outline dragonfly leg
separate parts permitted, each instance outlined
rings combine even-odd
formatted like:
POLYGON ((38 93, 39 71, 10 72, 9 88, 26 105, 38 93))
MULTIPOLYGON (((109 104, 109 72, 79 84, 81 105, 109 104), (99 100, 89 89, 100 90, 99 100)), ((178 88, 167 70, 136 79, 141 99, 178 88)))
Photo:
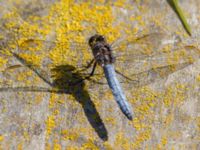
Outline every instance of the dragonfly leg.
POLYGON ((84 71, 90 68, 94 62, 95 61, 94 57, 87 65, 88 66, 83 67, 85 68, 80 71, 84 71))
POLYGON ((88 79, 92 76, 94 75, 94 71, 95 71, 97 64, 97 62, 95 62, 92 69, 91 73, 82 80, 84 80, 88 79))
POLYGON ((96 68, 97 64, 96 60, 93 66, 92 70, 90 74, 84 78, 72 84, 72 85, 76 85, 81 83, 85 80, 91 79, 89 78, 94 75, 94 72, 96 68))
POLYGON ((94 75, 94 72, 96 68, 97 64, 97 62, 95 62, 93 66, 93 67, 92 71, 88 77, 85 78, 89 78, 94 75))

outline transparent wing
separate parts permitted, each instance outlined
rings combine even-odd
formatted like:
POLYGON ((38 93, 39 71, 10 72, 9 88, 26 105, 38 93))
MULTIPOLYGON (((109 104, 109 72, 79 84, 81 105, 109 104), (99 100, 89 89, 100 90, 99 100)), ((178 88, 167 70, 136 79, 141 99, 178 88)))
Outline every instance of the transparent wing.
MULTIPOLYGON (((143 36, 135 38, 131 37, 126 40, 120 42, 118 47, 114 45, 114 49, 116 53, 117 59, 115 65, 116 69, 121 73, 121 76, 127 77, 133 81, 129 83, 135 86, 140 86, 148 84, 155 81, 157 79, 165 77, 174 72, 188 66, 194 62, 199 56, 199 52, 195 47, 191 46, 178 45, 179 40, 169 41, 165 35, 161 33, 154 33, 143 36)), ((69 42, 55 42, 50 40, 32 39, 21 41, 18 42, 18 48, 17 52, 12 54, 20 61, 22 66, 26 66, 30 69, 34 71, 43 81, 50 85, 54 82, 53 78, 58 78, 63 75, 60 73, 70 72, 70 75, 65 75, 70 77, 73 81, 77 79, 80 80, 89 74, 89 70, 86 70, 77 74, 77 71, 83 70, 84 66, 93 58, 89 47, 87 43, 69 42), (34 60, 38 60, 35 58, 39 58, 38 62, 34 60), (74 76, 72 79, 72 74, 74 76)), ((96 75, 97 78, 93 78, 96 83, 102 83, 100 79, 103 77, 101 69, 97 69, 96 75)), ((8 66, 8 69, 14 69, 20 67, 17 65, 12 66, 8 66)), ((124 82, 125 78, 122 78, 122 82, 124 82)))
MULTIPOLYGON (((26 39, 19 42, 20 53, 34 52, 34 54, 42 52, 43 53, 49 54, 49 56, 47 56, 53 59, 57 57, 55 56, 59 57, 58 59, 62 60, 62 63, 73 63, 74 66, 76 62, 76 65, 81 66, 87 64, 87 62, 93 58, 90 48, 87 43, 88 42, 82 42, 82 43, 75 41, 66 40, 66 42, 61 42, 52 40, 30 39, 26 39)), ((160 43, 157 39, 161 39, 162 34, 157 33, 153 33, 153 34, 144 35, 140 37, 129 37, 125 40, 124 40, 119 43, 117 43, 117 42, 113 44, 114 53, 115 57, 116 55, 117 61, 127 61, 131 62, 132 60, 136 60, 135 58, 139 59, 139 61, 143 61, 141 60, 146 57, 150 57, 150 55, 157 54, 160 52, 154 50, 157 50, 160 43)))
MULTIPOLYGON (((123 73, 130 78, 135 81, 133 85, 140 86, 145 85, 155 81, 156 79, 160 79, 166 77, 170 74, 186 67, 191 64, 199 58, 200 52, 198 48, 192 45, 186 45, 180 42, 179 38, 175 38, 172 40, 166 35, 159 33, 149 35, 144 38, 135 41, 138 41, 130 43, 132 44, 127 44, 125 52, 120 52, 118 59, 116 62, 116 66, 119 71, 123 73)), ((128 43, 130 42, 125 42, 128 43)))
POLYGON ((195 61, 199 59, 200 53, 199 49, 193 43, 189 45, 182 43, 181 38, 176 35, 172 37, 161 32, 149 34, 143 36, 137 37, 128 37, 127 40, 121 42, 117 44, 114 44, 113 43, 117 58, 115 65, 118 71, 128 78, 133 80, 129 83, 135 86, 141 86, 146 85, 155 81, 166 77, 169 75, 190 65, 195 61), (114 45, 119 45, 118 47, 114 45))

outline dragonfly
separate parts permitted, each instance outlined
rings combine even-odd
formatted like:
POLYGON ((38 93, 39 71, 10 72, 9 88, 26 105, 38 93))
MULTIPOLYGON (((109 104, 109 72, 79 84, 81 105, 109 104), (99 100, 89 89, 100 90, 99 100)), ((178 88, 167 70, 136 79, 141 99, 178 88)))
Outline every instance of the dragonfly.
MULTIPOLYGON (((79 84, 85 80, 89 80, 93 81, 97 83, 103 83, 91 79, 95 72, 97 65, 101 66, 108 84, 117 103, 122 112, 129 120, 133 120, 133 112, 131 107, 128 101, 120 84, 121 82, 118 80, 117 75, 118 74, 122 77, 127 80, 130 85, 139 86, 143 86, 155 81, 157 77, 158 78, 165 77, 172 73, 176 71, 184 68, 193 63, 193 59, 195 60, 199 55, 199 53, 195 47, 191 46, 185 46, 181 48, 175 48, 169 52, 163 52, 159 51, 149 54, 145 54, 137 53, 137 51, 133 51, 129 48, 128 44, 132 42, 133 45, 137 42, 145 41, 145 45, 149 42, 158 42, 161 35, 163 35, 159 33, 154 34, 149 34, 138 38, 133 41, 124 41, 128 49, 124 55, 123 52, 117 52, 116 57, 114 54, 115 44, 109 44, 104 36, 99 34, 96 34, 90 37, 88 41, 88 45, 92 51, 94 58, 86 65, 84 70, 90 68, 93 64, 92 70, 89 74, 82 78, 80 78, 76 81, 69 84, 72 86, 79 84), (114 67, 117 66, 118 68, 118 62, 120 62, 120 56, 123 61, 121 70, 124 70, 128 68, 129 72, 128 76, 123 74, 117 69, 114 67), (179 55, 181 57, 177 60, 175 56, 179 55), (125 56, 125 57, 125 61, 123 58, 121 56, 125 56), (136 52, 136 54, 132 54, 132 52, 136 52)), ((53 85, 50 81, 49 77, 42 71, 29 63, 27 63, 29 68, 35 72, 43 81, 47 83, 53 87, 53 85)), ((51 41, 45 41, 37 39, 30 39, 25 41, 25 43, 31 43, 35 47, 34 42, 41 41, 47 43, 56 43, 51 41)), ((16 53, 12 51, 10 51, 14 57, 15 57, 23 64, 25 64, 24 60, 16 53)), ((72 43, 71 47, 82 47, 87 44, 72 43)), ((64 92, 64 89, 60 89, 60 92, 64 92)), ((152 48, 158 49, 158 47, 154 47, 152 48)), ((32 87, 27 89, 30 91, 32 87)), ((37 92, 37 89, 32 89, 33 91, 36 90, 37 92)), ((15 68, 14 66, 9 68, 15 68)), ((20 88, 23 90, 26 88, 20 88)), ((51 90, 45 90, 48 91, 53 91, 51 90)), ((18 65, 15 66, 18 67, 18 65)))
POLYGON ((113 51, 108 43, 107 43, 105 38, 104 37, 104 36, 96 34, 89 39, 89 44, 92 50, 94 57, 94 63, 92 71, 90 75, 91 76, 92 76, 96 67, 96 64, 100 65, 103 68, 105 76, 107 80, 108 84, 111 89, 116 101, 118 104, 121 110, 129 120, 131 120, 133 119, 132 114, 132 112, 130 104, 128 102, 124 93, 116 76, 115 71, 113 64, 115 61, 115 59, 112 53, 112 51, 113 51))

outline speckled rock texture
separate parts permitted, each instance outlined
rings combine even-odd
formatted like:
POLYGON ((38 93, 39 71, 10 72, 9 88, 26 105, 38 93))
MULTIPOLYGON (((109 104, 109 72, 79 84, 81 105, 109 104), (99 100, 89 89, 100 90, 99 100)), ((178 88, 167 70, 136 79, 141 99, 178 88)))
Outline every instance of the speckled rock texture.
POLYGON ((88 1, 62 0, 58 1, 50 0, 9 0, 0 2, 0 123, 0 149, 5 150, 9 149, 38 150, 65 150, 140 150, 200 150, 200 144, 200 59, 200 48, 199 44, 200 36, 200 0, 179 0, 179 4, 183 11, 192 30, 192 36, 188 35, 177 16, 166 0, 122 0, 110 1, 102 0, 88 1), (133 121, 129 121, 122 113, 117 105, 107 84, 101 66, 97 67, 95 74, 92 78, 78 84, 72 84, 85 78, 90 72, 92 68, 84 69, 92 58, 92 53, 87 43, 89 38, 96 33, 104 35, 115 51, 116 59, 115 68, 133 81, 127 80, 121 75, 117 75, 134 112, 133 121))

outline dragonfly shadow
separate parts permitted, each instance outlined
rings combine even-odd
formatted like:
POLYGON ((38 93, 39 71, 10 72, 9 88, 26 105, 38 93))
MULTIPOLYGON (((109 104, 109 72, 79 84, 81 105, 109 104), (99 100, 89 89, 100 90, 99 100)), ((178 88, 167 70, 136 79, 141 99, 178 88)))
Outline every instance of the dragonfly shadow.
POLYGON ((41 79, 51 87, 52 88, 36 87, 6 87, 0 88, 0 92, 6 91, 7 92, 15 92, 19 91, 28 92, 46 92, 62 94, 72 94, 77 101, 82 105, 83 109, 88 120, 92 127, 93 127, 100 138, 105 141, 108 140, 108 135, 107 130, 99 114, 96 109, 94 104, 91 99, 87 90, 84 89, 85 84, 83 81, 83 78, 79 72, 77 72, 75 67, 70 65, 65 65, 57 66, 52 69, 51 69, 53 81, 49 78, 47 73, 43 70, 31 64, 31 62, 28 62, 19 55, 16 53, 10 51, 13 56, 22 64, 27 67, 34 72, 41 79), (82 81, 78 84, 74 84, 74 82, 78 82, 76 81, 82 81))
POLYGON ((51 70, 52 74, 53 82, 53 87, 57 88, 58 89, 64 93, 68 94, 72 94, 77 101, 81 104, 85 114, 92 127, 93 127, 100 138, 105 141, 108 139, 107 130, 99 114, 96 109, 94 104, 91 99, 88 92, 84 87, 85 87, 85 82, 84 84, 83 78, 80 73, 76 71, 75 67, 70 65, 61 65, 55 67, 51 70), (77 84, 73 84, 78 81, 82 81, 77 84), (66 91, 64 90, 67 89, 66 91))

